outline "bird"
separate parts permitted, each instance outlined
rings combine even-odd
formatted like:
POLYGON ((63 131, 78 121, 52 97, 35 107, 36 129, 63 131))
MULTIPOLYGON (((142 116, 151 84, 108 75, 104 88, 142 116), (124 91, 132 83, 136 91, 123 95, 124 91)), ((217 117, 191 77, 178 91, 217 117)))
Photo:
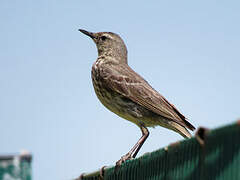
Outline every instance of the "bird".
POLYGON ((187 129, 194 131, 195 127, 189 122, 187 118, 179 112, 176 107, 172 104, 157 91, 143 78, 128 65, 127 48, 123 40, 118 34, 111 32, 100 32, 94 33, 80 28, 79 31, 88 36, 95 42, 98 52, 97 60, 93 63, 91 73, 92 81, 96 96, 105 107, 122 118, 127 120, 137 125, 141 129, 142 135, 135 145, 130 149, 131 150, 119 159, 116 163, 116 167, 118 167, 127 160, 134 159, 149 135, 148 127, 162 126, 163 127, 175 131, 185 138, 191 138, 191 135, 187 129))

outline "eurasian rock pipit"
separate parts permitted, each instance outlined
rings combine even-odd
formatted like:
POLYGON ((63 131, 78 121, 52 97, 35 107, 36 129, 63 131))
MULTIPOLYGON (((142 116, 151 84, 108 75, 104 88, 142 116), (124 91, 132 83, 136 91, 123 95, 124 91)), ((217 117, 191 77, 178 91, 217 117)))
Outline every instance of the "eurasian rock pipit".
POLYGON ((172 130, 189 139, 191 136, 187 129, 194 130, 194 126, 190 124, 182 114, 177 110, 175 106, 170 103, 160 94, 150 86, 146 80, 145 80, 128 66, 127 51, 125 44, 118 34, 107 32, 92 33, 85 30, 79 29, 79 31, 92 38, 96 45, 98 50, 98 57, 92 68, 92 80, 95 92, 98 98, 105 107, 119 116, 136 124, 142 130, 142 136, 129 152, 120 159, 115 165, 119 166, 128 159, 135 158, 141 147, 147 138, 149 134, 147 127, 161 126, 172 130))

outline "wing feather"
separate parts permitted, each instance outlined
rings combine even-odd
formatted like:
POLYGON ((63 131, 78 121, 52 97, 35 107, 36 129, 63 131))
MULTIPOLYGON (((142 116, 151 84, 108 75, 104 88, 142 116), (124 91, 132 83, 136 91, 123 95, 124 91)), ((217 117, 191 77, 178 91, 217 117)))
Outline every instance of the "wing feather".
POLYGON ((119 66, 117 70, 113 67, 104 67, 105 71, 102 75, 104 81, 108 87, 122 95, 128 98, 149 110, 150 110, 159 115, 168 119, 170 119, 183 126, 193 130, 195 129, 193 125, 191 125, 181 113, 171 104, 160 94, 155 90, 139 75, 135 72, 128 66, 124 65, 125 66, 119 66))

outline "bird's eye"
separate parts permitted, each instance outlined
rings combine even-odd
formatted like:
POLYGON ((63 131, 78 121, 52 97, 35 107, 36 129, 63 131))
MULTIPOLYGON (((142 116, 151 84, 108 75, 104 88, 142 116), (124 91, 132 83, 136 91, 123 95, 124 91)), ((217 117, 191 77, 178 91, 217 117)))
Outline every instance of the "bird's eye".
POLYGON ((101 36, 101 40, 105 41, 107 38, 106 36, 101 36))

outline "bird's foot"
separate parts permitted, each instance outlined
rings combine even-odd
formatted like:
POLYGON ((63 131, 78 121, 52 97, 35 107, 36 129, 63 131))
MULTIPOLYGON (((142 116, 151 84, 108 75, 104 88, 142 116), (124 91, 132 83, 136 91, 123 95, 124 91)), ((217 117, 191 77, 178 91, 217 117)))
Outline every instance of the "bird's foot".
POLYGON ((118 171, 119 167, 120 169, 121 164, 128 160, 129 160, 133 159, 132 155, 129 153, 127 153, 127 154, 121 157, 121 159, 116 162, 115 171, 118 171))

